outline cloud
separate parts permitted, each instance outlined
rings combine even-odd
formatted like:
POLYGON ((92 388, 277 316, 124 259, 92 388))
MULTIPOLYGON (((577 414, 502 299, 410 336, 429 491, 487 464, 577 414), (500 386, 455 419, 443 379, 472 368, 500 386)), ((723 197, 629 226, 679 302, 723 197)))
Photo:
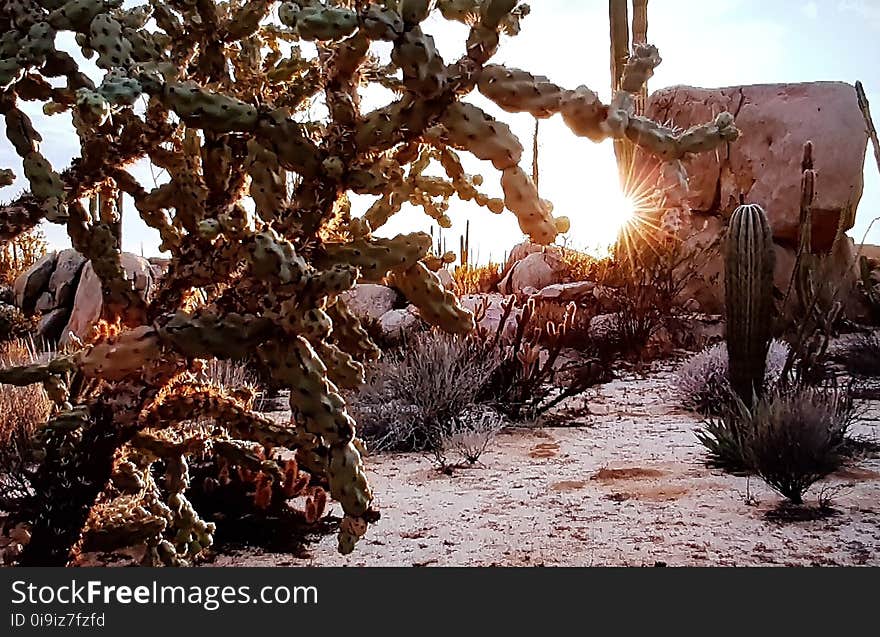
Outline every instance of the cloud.
POLYGON ((802 7, 802 11, 806 17, 812 20, 816 20, 819 15, 819 7, 815 0, 807 3, 802 7))

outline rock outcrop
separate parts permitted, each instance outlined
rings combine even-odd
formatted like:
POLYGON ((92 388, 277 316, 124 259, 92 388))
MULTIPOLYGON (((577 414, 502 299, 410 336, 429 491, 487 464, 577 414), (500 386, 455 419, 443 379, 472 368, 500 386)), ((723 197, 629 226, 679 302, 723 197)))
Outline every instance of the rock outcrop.
POLYGON ((57 261, 58 253, 53 250, 40 258, 29 268, 15 279, 13 286, 15 297, 15 303, 25 314, 30 315, 36 311, 36 306, 42 295, 47 289, 57 261))
MULTIPOLYGON (((68 342, 72 335, 81 340, 89 336, 93 327, 100 318, 103 306, 101 283, 90 262, 84 265, 76 292, 69 320, 63 330, 60 341, 62 345, 68 342)), ((128 280, 133 281, 135 289, 147 302, 151 299, 154 287, 153 271, 148 259, 129 253, 122 253, 121 262, 128 280)))
MULTIPOLYGON (((90 264, 74 249, 48 253, 17 278, 13 285, 15 305, 26 315, 36 317, 37 336, 50 342, 59 342, 62 346, 68 342, 70 333, 81 339, 89 336, 93 325, 100 318, 102 307, 101 285, 90 264)), ((135 287, 145 299, 149 300, 154 288, 156 278, 151 264, 145 258, 129 253, 123 253, 120 257, 128 278, 134 282, 135 287)))
POLYGON ((802 148, 807 141, 813 141, 817 186, 813 210, 813 248, 820 251, 831 248, 839 223, 846 231, 853 227, 856 210, 863 192, 867 134, 854 87, 840 82, 743 86, 718 89, 707 89, 678 86, 657 91, 649 99, 646 116, 684 130, 725 110, 734 114, 741 133, 740 139, 715 153, 707 153, 692 157, 685 162, 690 190, 685 201, 698 213, 727 218, 741 201, 763 205, 768 214, 776 242, 789 247, 796 247, 799 237, 802 148))

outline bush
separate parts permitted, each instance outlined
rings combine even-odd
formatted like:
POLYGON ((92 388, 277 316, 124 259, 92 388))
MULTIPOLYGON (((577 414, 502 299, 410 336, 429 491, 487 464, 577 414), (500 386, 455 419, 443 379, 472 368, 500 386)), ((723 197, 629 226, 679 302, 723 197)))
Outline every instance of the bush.
POLYGON ((0 284, 12 285, 16 278, 28 269, 46 253, 48 245, 42 231, 38 228, 22 234, 15 238, 0 244, 0 284))
MULTIPOLYGON (((686 409, 705 415, 719 415, 732 404, 733 392, 729 379, 727 347, 725 343, 718 343, 703 350, 686 361, 675 373, 673 390, 680 404, 686 409)), ((786 342, 775 340, 771 343, 768 353, 765 377, 765 386, 769 387, 778 382, 783 371, 790 350, 786 342)))
POLYGON ((861 334, 857 336, 843 347, 841 352, 835 357, 852 374, 867 377, 880 377, 880 333, 873 332, 866 334, 861 334))
POLYGON ((18 307, 0 302, 0 343, 3 343, 29 337, 36 330, 37 324, 36 319, 26 317, 18 307))
MULTIPOLYGON (((8 511, 14 506, 15 502, 26 496, 29 490, 29 472, 32 463, 33 439, 39 425, 46 422, 51 408, 50 401, 40 385, 21 387, 0 384, 0 509, 8 511)), ((34 360, 35 354, 29 344, 23 341, 13 341, 0 346, 0 368, 15 365, 28 364, 34 360)))
POLYGON ((501 265, 490 262, 489 264, 482 266, 468 265, 460 265, 453 270, 452 274, 458 295, 467 295, 487 293, 495 289, 501 279, 501 265))
POLYGON ((724 415, 709 421, 698 437, 709 451, 711 465, 737 472, 753 473, 759 476, 773 489, 796 504, 802 504, 804 494, 814 483, 840 468, 844 462, 846 434, 854 418, 854 410, 849 387, 799 387, 786 386, 775 388, 764 395, 750 411, 738 398, 724 415))
POLYGON ((413 336, 399 351, 390 353, 370 369, 366 384, 352 396, 352 410, 360 425, 359 434, 376 449, 382 451, 430 451, 440 438, 450 433, 458 420, 478 403, 478 397, 485 381, 498 365, 498 360, 491 350, 475 339, 432 331, 413 336))
POLYGON ((611 379, 609 360, 579 322, 577 308, 574 303, 569 303, 561 315, 542 313, 532 297, 519 308, 512 296, 503 305, 504 312, 499 329, 494 334, 478 330, 473 338, 480 341, 485 351, 491 351, 498 361, 491 374, 486 379, 480 395, 482 401, 492 405, 507 418, 515 422, 535 421, 565 400, 611 379), (569 334, 578 339, 581 356, 564 362, 559 358, 563 348, 569 341, 569 334), (501 338, 511 320, 514 328, 512 338, 501 338))
POLYGON ((503 428, 504 420, 498 413, 490 409, 470 411, 455 421, 453 429, 445 442, 445 447, 453 450, 458 453, 463 461, 471 465, 477 464, 494 439, 498 432, 503 428))

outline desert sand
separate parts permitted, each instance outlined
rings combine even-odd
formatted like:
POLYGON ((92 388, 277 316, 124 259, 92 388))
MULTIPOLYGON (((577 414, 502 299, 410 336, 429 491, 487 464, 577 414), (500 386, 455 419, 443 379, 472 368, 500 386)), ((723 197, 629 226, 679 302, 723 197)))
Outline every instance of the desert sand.
MULTIPOLYGON (((565 406, 572 417, 563 428, 511 428, 502 432, 477 466, 457 470, 450 476, 437 473, 428 457, 417 454, 373 455, 366 460, 381 518, 348 558, 336 554, 334 536, 326 535, 297 556, 245 549, 218 554, 215 565, 290 566, 782 566, 880 565, 880 458, 860 458, 838 474, 815 486, 805 498, 814 506, 821 492, 832 493, 834 514, 822 519, 783 522, 769 518, 782 500, 758 479, 732 476, 705 467, 703 451, 693 436, 700 420, 674 406, 668 365, 648 374, 627 376, 565 406)), ((879 403, 862 403, 862 415, 852 434, 862 439, 878 441, 879 403)), ((331 513, 340 515, 338 504, 331 513)))

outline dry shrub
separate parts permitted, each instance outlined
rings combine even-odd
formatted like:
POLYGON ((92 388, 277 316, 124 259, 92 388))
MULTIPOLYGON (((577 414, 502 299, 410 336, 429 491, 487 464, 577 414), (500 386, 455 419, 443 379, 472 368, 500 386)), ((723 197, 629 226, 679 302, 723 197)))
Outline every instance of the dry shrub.
POLYGON ((379 451, 426 451, 437 446, 442 437, 449 434, 459 419, 476 405, 486 379, 498 364, 497 358, 475 339, 431 331, 413 336, 399 351, 389 353, 369 370, 366 384, 352 396, 352 410, 359 423, 359 434, 379 451))
POLYGON ((468 264, 460 265, 453 270, 452 275, 458 295, 469 295, 487 293, 496 289, 501 279, 501 265, 492 262, 483 266, 477 266, 468 264))
POLYGON ((503 306, 504 312, 499 329, 493 334, 478 330, 474 337, 482 342, 485 349, 496 353, 499 363, 484 383, 481 398, 507 417, 516 422, 535 421, 564 401, 610 379, 609 363, 592 345, 581 350, 582 356, 565 364, 559 359, 568 334, 577 320, 577 306, 573 303, 568 305, 564 314, 558 322, 536 320, 538 305, 532 297, 515 312, 515 297, 510 297, 503 306), (515 329, 512 339, 502 338, 506 323, 512 319, 515 329))
POLYGON ((469 411, 455 421, 454 426, 447 439, 444 443, 444 447, 452 449, 458 453, 463 461, 471 465, 477 464, 504 425, 504 420, 498 413, 490 409, 469 411))
POLYGON ((569 248, 561 248, 561 256, 563 267, 563 280, 570 282, 592 281, 596 279, 596 275, 598 268, 599 260, 588 254, 569 248))
POLYGON ((750 410, 741 400, 735 399, 732 406, 724 415, 709 421, 698 437, 709 451, 711 464, 730 471, 757 474, 772 488, 795 504, 802 504, 804 493, 816 482, 839 469, 844 464, 846 436, 855 414, 849 387, 831 385, 822 387, 781 386, 769 391, 750 410))
MULTIPOLYGON (((0 509, 9 511, 14 503, 27 495, 30 483, 28 476, 32 460, 33 440, 38 427, 48 419, 51 407, 51 403, 40 385, 33 385, 25 387, 16 387, 8 385, 0 385, 0 509)), ((0 345, 0 368, 30 363, 36 358, 31 344, 24 341, 14 341, 0 345)))
MULTIPOLYGON (((595 315, 595 308, 581 304, 577 304, 575 313, 568 320, 567 328, 564 334, 559 335, 563 347, 581 349, 588 349, 591 340, 590 331, 591 320, 595 315)), ((542 337, 546 345, 546 336, 552 332, 554 327, 565 323, 570 310, 570 303, 551 300, 536 300, 534 314, 532 318, 533 327, 541 331, 542 337)))
POLYGON ((254 388, 258 383, 257 374, 251 369, 246 361, 239 361, 210 359, 201 371, 208 381, 226 390, 233 390, 249 388, 254 388))
POLYGON ((47 243, 41 229, 34 229, 15 238, 0 244, 0 284, 12 285, 16 278, 30 267, 46 253, 47 243))
POLYGON ((847 344, 837 356, 837 360, 844 365, 850 373, 860 376, 873 378, 880 376, 880 333, 872 332, 865 334, 860 334, 847 344))
POLYGON ((665 328, 674 334, 681 309, 687 304, 686 291, 691 283, 701 277, 704 268, 717 254, 721 236, 708 245, 690 246, 676 230, 680 225, 672 209, 658 216, 658 221, 643 220, 630 226, 615 247, 613 258, 599 262, 595 281, 604 287, 608 295, 608 304, 616 309, 615 329, 612 336, 619 351, 626 357, 643 360, 652 353, 648 345, 652 338, 665 328))
POLYGON ((846 434, 854 419, 854 407, 847 388, 801 388, 773 392, 757 404, 748 427, 747 456, 751 469, 772 488, 795 504, 801 504, 805 493, 813 484, 840 468, 845 461, 845 448, 846 434))
MULTIPOLYGON (((718 343, 703 350, 685 361, 675 373, 673 390, 677 399, 683 408, 705 415, 720 415, 725 408, 730 405, 732 394, 729 378, 729 364, 726 343, 718 343)), ((787 344, 775 339, 771 344, 768 352, 765 379, 765 386, 769 387, 779 381, 790 350, 787 344)))
POLYGON ((38 318, 25 316, 20 309, 13 305, 0 302, 0 343, 3 343, 26 338, 36 330, 38 322, 38 318))

